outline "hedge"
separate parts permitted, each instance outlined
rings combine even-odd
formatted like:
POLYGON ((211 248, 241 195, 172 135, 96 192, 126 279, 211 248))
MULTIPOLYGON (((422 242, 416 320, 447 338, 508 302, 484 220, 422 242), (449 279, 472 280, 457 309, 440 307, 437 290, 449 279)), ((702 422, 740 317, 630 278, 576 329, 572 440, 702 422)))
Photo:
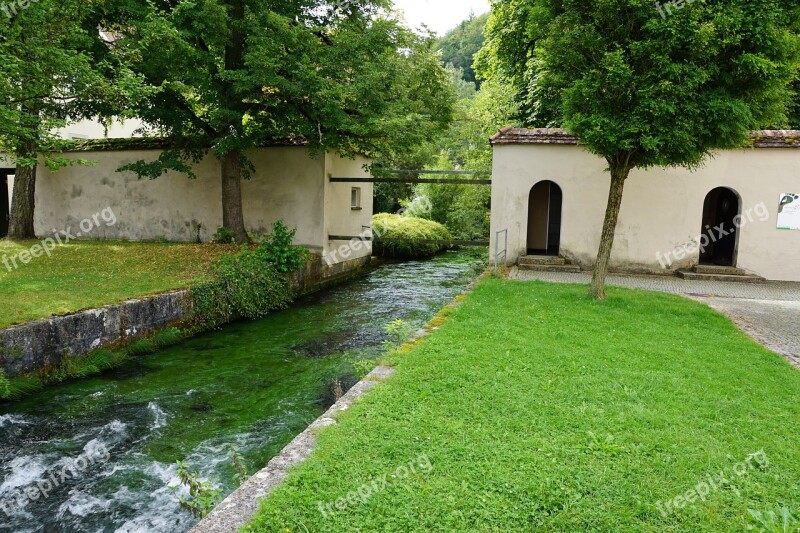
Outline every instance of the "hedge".
POLYGON ((419 242, 421 240, 438 240, 447 241, 452 240, 452 236, 445 226, 433 221, 409 216, 381 213, 373 216, 373 229, 375 240, 373 251, 376 256, 388 258, 410 259, 430 257, 448 248, 447 244, 439 244, 419 242))

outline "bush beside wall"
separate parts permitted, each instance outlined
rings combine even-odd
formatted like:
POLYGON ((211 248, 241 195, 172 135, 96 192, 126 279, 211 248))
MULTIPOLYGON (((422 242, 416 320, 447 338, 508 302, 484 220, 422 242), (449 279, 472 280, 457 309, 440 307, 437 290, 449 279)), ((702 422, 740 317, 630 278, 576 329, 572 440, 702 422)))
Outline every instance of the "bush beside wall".
POLYGON ((448 248, 448 245, 419 242, 421 240, 440 240, 447 241, 452 240, 452 236, 444 225, 429 220, 407 216, 383 213, 373 216, 373 229, 376 240, 372 252, 379 257, 402 259, 411 259, 429 257, 448 248))

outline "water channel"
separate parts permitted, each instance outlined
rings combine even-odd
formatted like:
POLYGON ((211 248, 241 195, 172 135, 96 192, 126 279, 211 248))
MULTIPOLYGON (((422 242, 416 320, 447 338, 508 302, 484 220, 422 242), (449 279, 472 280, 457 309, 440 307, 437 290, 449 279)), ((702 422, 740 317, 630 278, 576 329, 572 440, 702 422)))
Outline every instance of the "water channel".
POLYGON ((426 261, 385 264, 355 280, 301 299, 291 308, 258 321, 237 323, 192 339, 103 374, 53 387, 14 404, 0 404, 0 507, 0 532, 179 532, 188 530, 198 521, 178 504, 177 496, 169 487, 178 484, 175 461, 184 460, 192 469, 220 484, 226 495, 236 488, 230 457, 231 445, 241 454, 250 473, 256 472, 331 404, 340 384, 346 388, 355 382, 352 361, 381 355, 385 325, 400 318, 418 327, 428 320, 477 276, 484 263, 485 250, 468 250, 446 253, 426 261), (15 504, 24 490, 39 495, 15 504))

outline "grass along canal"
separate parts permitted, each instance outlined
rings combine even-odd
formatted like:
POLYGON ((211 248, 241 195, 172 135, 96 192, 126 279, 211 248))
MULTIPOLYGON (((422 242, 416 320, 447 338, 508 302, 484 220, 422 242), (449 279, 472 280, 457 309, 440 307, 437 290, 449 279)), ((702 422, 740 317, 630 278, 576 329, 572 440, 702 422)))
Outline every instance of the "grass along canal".
POLYGON ((465 287, 482 270, 484 252, 450 252, 430 260, 383 265, 359 280, 301 299, 292 308, 258 321, 237 323, 216 332, 206 334, 95 377, 52 387, 15 404, 0 404, 0 505, 0 531, 129 531, 172 532, 189 530, 198 520, 181 508, 169 486, 178 484, 175 462, 184 459, 190 468, 219 483, 227 495, 237 486, 230 458, 231 444, 243 457, 249 473, 255 473, 332 403, 340 382, 345 389, 354 383, 353 360, 378 357, 383 351, 384 325, 398 319, 421 326, 465 287), (22 498, 22 506, 16 503, 24 492, 38 496, 22 498))

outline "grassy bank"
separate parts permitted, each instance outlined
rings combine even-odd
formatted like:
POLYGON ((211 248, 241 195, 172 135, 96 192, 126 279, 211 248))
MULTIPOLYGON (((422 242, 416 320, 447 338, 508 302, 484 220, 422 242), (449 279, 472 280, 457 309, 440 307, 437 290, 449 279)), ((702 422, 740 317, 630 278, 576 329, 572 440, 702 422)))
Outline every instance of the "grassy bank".
POLYGON ((322 431, 317 451, 268 499, 248 531, 743 531, 750 525, 759 526, 750 511, 768 522, 767 513, 785 508, 800 515, 800 450, 796 440, 800 417, 800 373, 738 331, 726 318, 697 303, 667 295, 610 288, 608 302, 590 301, 584 287, 490 280, 484 281, 428 340, 397 358, 397 375, 341 416, 341 424, 322 431), (727 483, 716 478, 716 489, 708 483, 722 472, 727 483), (407 474, 409 462, 417 462, 416 473, 407 474))
POLYGON ((223 254, 237 251, 238 247, 201 244, 143 243, 96 241, 73 242, 54 250, 51 257, 44 256, 31 259, 27 265, 17 259, 18 268, 13 268, 10 258, 32 248, 37 242, 14 242, 0 239, 0 259, 6 256, 12 271, 0 262, 0 299, 3 303, 0 313, 0 328, 38 319, 116 303, 129 299, 191 286, 208 279, 213 262, 223 254))
MULTIPOLYGON (((280 221, 274 225, 272 233, 264 236, 257 246, 247 247, 204 246, 203 249, 214 249, 216 256, 204 257, 204 262, 191 279, 192 315, 184 320, 181 328, 166 328, 114 350, 103 348, 80 357, 65 355, 56 366, 40 369, 25 375, 7 378, 3 372, 4 360, 13 350, 0 350, 0 400, 7 399, 16 400, 47 385, 85 377, 119 366, 132 358, 147 354, 179 342, 185 338, 239 319, 255 319, 263 317, 275 310, 286 308, 295 297, 289 281, 289 275, 299 270, 310 257, 306 248, 293 246, 295 232, 280 221)), ((89 265, 73 261, 74 268, 88 269, 89 265)), ((140 252, 150 245, 144 244, 131 249, 140 252)), ((87 286, 79 294, 92 291, 91 286, 87 286)), ((188 248, 196 253, 198 247, 188 248)), ((125 276, 125 272, 119 272, 119 276, 125 276)))

